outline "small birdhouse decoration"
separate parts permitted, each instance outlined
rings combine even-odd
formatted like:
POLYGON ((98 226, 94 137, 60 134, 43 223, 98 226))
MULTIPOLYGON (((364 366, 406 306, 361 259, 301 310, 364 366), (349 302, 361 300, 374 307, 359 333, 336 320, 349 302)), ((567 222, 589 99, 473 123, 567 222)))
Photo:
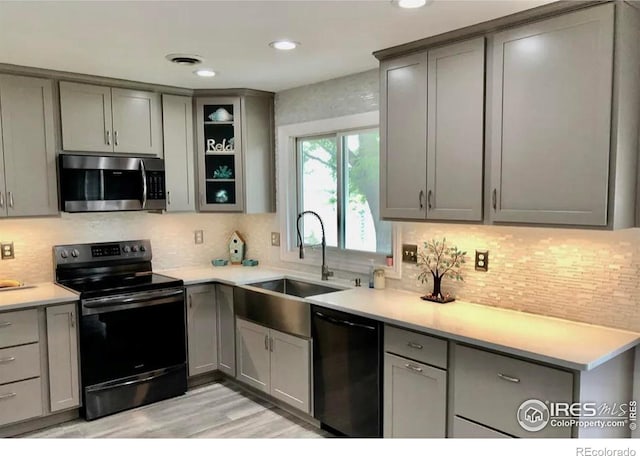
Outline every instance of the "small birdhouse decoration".
POLYGON ((241 264, 244 258, 245 246, 245 242, 238 232, 234 231, 229 241, 229 250, 230 260, 231 264, 241 264))

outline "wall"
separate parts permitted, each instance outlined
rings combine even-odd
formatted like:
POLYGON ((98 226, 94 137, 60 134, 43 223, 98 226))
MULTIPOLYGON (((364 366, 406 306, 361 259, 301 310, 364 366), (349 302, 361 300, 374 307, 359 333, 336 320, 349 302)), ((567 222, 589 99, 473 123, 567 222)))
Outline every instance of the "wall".
MULTIPOLYGON (((425 240, 444 237, 468 253, 470 262, 464 266, 464 282, 453 283, 445 279, 444 290, 467 301, 615 327, 640 331, 640 230, 635 229, 612 232, 550 228, 505 227, 477 225, 420 223, 400 223, 403 242, 422 244, 425 240), (476 249, 490 251, 489 272, 476 272, 471 262, 476 249)), ((378 109, 378 74, 376 70, 285 91, 277 94, 275 107, 276 127, 283 125, 370 111, 378 109)), ((279 248, 270 246, 270 231, 280 231, 278 218, 274 215, 244 216, 240 224, 248 243, 261 260, 282 267, 293 267, 279 260, 279 248)), ((402 280, 388 280, 388 286, 421 292, 430 291, 431 283, 424 285, 417 280, 418 270, 414 265, 403 265, 402 280)), ((342 277, 355 277, 354 273, 338 272, 342 277)), ((301 267, 306 271, 319 272, 317 267, 301 267)))
POLYGON ((185 266, 207 265, 211 259, 219 257, 228 257, 226 250, 227 241, 234 229, 238 229, 240 216, 231 214, 153 214, 142 212, 120 212, 114 213, 63 214, 55 218, 12 219, 0 220, 0 242, 13 241, 16 259, 0 261, 0 278, 15 278, 28 283, 39 283, 53 280, 52 246, 71 243, 100 242, 119 240, 151 239, 153 254, 153 268, 157 270, 185 266), (199 245, 194 244, 193 230, 204 229, 204 243, 199 245))

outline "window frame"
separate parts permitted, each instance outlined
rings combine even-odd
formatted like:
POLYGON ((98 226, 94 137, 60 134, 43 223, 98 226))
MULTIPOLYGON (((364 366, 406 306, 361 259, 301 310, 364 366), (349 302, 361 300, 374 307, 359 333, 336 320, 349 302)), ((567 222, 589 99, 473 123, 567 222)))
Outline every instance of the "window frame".
MULTIPOLYGON (((301 166, 299 158, 298 139, 317 138, 336 136, 337 142, 338 159, 344 160, 340 153, 342 149, 341 138, 351 132, 364 132, 379 128, 379 111, 281 126, 277 128, 278 194, 278 210, 282 235, 280 250, 280 261, 311 265, 321 265, 321 249, 306 248, 305 259, 299 260, 298 253, 296 222, 301 203, 299 199, 301 181, 298 177, 301 166)), ((370 259, 374 259, 375 263, 385 268, 387 277, 397 279, 401 278, 401 231, 397 223, 392 222, 392 244, 393 266, 385 266, 385 254, 354 250, 349 250, 333 247, 327 247, 327 262, 330 268, 348 272, 367 273, 370 259)), ((338 176, 338 192, 344 186, 341 180, 344 176, 338 176)))

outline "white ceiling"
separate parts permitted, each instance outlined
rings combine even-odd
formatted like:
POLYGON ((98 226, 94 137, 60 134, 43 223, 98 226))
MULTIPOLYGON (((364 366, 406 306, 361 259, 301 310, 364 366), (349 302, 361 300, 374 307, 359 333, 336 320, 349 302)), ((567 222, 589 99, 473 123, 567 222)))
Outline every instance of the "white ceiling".
POLYGON ((538 6, 551 0, 453 1, 437 0, 427 7, 415 10, 402 10, 387 0, 334 1, 235 1, 44 1, 0 2, 0 62, 192 88, 221 88, 241 87, 277 91, 375 68, 378 64, 371 52, 538 6), (166 61, 164 55, 178 52, 198 54, 206 58, 202 67, 211 67, 220 74, 214 78, 200 78, 191 73, 195 68, 179 66, 166 61), (303 46, 286 53, 269 48, 268 42, 285 37, 301 42, 303 46))

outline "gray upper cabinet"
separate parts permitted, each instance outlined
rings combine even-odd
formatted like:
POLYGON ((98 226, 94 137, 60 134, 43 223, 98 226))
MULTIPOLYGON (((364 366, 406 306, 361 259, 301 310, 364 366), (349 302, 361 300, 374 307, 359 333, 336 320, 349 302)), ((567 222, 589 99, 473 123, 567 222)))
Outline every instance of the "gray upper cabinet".
POLYGON ((427 219, 475 221, 482 220, 483 195, 484 107, 485 41, 483 37, 432 50, 428 52, 427 155, 427 219))
POLYGON ((195 177, 193 131, 193 114, 192 101, 191 97, 166 95, 162 95, 162 103, 164 146, 164 156, 165 164, 167 212, 195 211, 195 177))
POLYGON ((111 89, 107 87, 67 82, 61 81, 60 86, 60 104, 62 124, 62 132, 63 150, 70 151, 113 152, 113 138, 111 98, 111 89))
POLYGON ((217 310, 215 290, 215 285, 189 286, 186 291, 187 297, 187 327, 188 349, 188 365, 189 377, 217 370, 217 310))
POLYGON ((216 287, 216 295, 218 306, 218 366, 219 370, 233 377, 236 375, 236 362, 235 358, 236 354, 235 345, 236 345, 235 326, 233 287, 228 285, 218 284, 216 287))
POLYGON ((49 372, 50 406, 53 412, 79 406, 80 402, 79 396, 80 390, 79 385, 78 362, 78 334, 76 324, 76 303, 67 304, 46 308, 47 339, 49 372))
POLYGON ((380 114, 381 118, 380 139, 380 179, 381 217, 389 219, 424 219, 426 215, 426 180, 427 166, 426 145, 427 105, 427 53, 419 53, 382 62, 380 69, 380 114))
POLYGON ((196 117, 199 211, 224 212, 262 213, 274 211, 274 150, 273 127, 273 95, 265 93, 257 95, 202 97, 196 98, 196 117))
POLYGON ((18 76, 0 75, 0 127, 2 143, 0 147, 0 216, 33 216, 52 215, 58 213, 53 102, 53 84, 51 80, 18 76))
POLYGON ((607 225, 612 99, 612 77, 614 30, 614 4, 609 4, 580 11, 497 33, 493 39, 493 49, 491 109, 491 220, 498 222, 514 222, 603 226, 607 225))
POLYGON ((145 154, 162 156, 162 119, 160 95, 152 92, 113 88, 61 81, 60 86, 60 101, 63 151, 71 151, 134 154, 145 154))
POLYGON ((114 153, 145 154, 162 156, 163 150, 162 143, 161 114, 160 95, 156 93, 112 88, 112 110, 114 153))

